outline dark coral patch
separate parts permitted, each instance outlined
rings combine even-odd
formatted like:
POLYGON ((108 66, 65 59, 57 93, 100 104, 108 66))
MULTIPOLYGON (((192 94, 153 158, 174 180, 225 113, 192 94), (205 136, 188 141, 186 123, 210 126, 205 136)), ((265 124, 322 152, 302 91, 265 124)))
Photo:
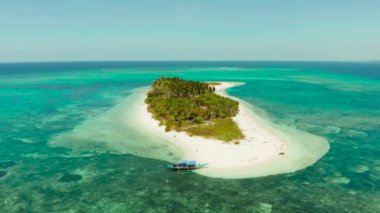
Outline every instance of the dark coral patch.
POLYGON ((0 171, 0 178, 6 175, 8 173, 5 171, 0 171))
POLYGON ((73 174, 68 174, 70 175, 65 175, 62 177, 60 179, 61 182, 73 182, 78 181, 82 179, 82 176, 73 174))
POLYGON ((5 169, 16 165, 17 164, 13 161, 4 161, 0 162, 0 168, 1 168, 5 169))

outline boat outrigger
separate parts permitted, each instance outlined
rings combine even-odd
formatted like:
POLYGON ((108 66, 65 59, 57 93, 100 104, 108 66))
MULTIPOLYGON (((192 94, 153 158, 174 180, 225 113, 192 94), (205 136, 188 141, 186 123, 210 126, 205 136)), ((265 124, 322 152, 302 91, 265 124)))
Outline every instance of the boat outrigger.
POLYGON ((194 160, 180 160, 175 163, 168 164, 167 167, 169 169, 173 170, 177 170, 178 174, 181 171, 186 171, 189 173, 195 170, 206 167, 208 164, 209 163, 200 164, 196 164, 198 163, 194 160))

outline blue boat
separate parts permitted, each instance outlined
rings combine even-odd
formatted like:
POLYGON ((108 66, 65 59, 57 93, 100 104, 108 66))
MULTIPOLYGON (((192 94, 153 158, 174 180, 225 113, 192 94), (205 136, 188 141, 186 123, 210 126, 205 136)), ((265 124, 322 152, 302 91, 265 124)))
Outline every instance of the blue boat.
POLYGON ((198 163, 194 160, 179 160, 179 161, 167 165, 167 168, 173 170, 177 170, 178 174, 181 171, 186 171, 188 172, 202 168, 203 168, 208 165, 208 163, 200 164, 196 164, 198 163))

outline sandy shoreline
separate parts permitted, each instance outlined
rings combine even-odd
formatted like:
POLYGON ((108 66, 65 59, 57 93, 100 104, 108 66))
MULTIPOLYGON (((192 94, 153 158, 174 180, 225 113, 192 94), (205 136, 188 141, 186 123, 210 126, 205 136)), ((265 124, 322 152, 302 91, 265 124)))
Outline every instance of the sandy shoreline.
POLYGON ((249 104, 239 99, 226 95, 225 90, 231 87, 243 85, 241 83, 221 82, 221 85, 216 86, 216 92, 221 95, 229 97, 239 101, 239 112, 237 116, 233 118, 240 128, 245 136, 245 139, 241 140, 239 145, 231 143, 224 143, 220 141, 194 136, 192 137, 183 132, 165 132, 164 127, 159 125, 158 121, 152 118, 152 116, 147 110, 147 105, 144 103, 145 95, 141 95, 136 104, 138 104, 137 111, 133 115, 136 122, 136 127, 146 133, 165 140, 169 146, 174 146, 178 155, 185 159, 192 159, 196 160, 200 163, 209 163, 209 167, 198 171, 200 174, 212 177, 227 178, 242 178, 263 176, 296 171, 304 168, 313 164, 325 154, 329 148, 328 142, 323 138, 304 132, 286 127, 278 126, 272 124, 267 120, 258 116, 251 108, 249 104))

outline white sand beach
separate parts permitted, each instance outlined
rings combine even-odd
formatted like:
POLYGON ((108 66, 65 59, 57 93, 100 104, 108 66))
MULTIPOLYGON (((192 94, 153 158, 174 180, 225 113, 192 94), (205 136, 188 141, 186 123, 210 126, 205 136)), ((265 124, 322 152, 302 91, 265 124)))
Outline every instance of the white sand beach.
POLYGON ((169 132, 165 132, 165 128, 158 123, 147 110, 147 106, 144 102, 145 96, 143 93, 136 103, 138 107, 131 107, 138 110, 133 113, 133 120, 137 129, 155 137, 162 139, 167 142, 170 147, 174 146, 178 156, 184 159, 192 159, 196 160, 200 163, 209 163, 208 167, 200 170, 199 173, 206 176, 222 178, 243 178, 264 176, 291 172, 305 168, 317 162, 329 149, 329 143, 324 138, 284 126, 275 125, 261 115, 255 114, 255 108, 249 104, 239 99, 230 96, 224 91, 229 88, 242 85, 242 83, 220 82, 221 84, 216 87, 216 92, 221 95, 229 97, 239 101, 239 112, 237 116, 233 118, 240 128, 245 136, 245 139, 240 140, 240 144, 229 143, 195 136, 190 136, 186 133, 173 131, 169 132))

